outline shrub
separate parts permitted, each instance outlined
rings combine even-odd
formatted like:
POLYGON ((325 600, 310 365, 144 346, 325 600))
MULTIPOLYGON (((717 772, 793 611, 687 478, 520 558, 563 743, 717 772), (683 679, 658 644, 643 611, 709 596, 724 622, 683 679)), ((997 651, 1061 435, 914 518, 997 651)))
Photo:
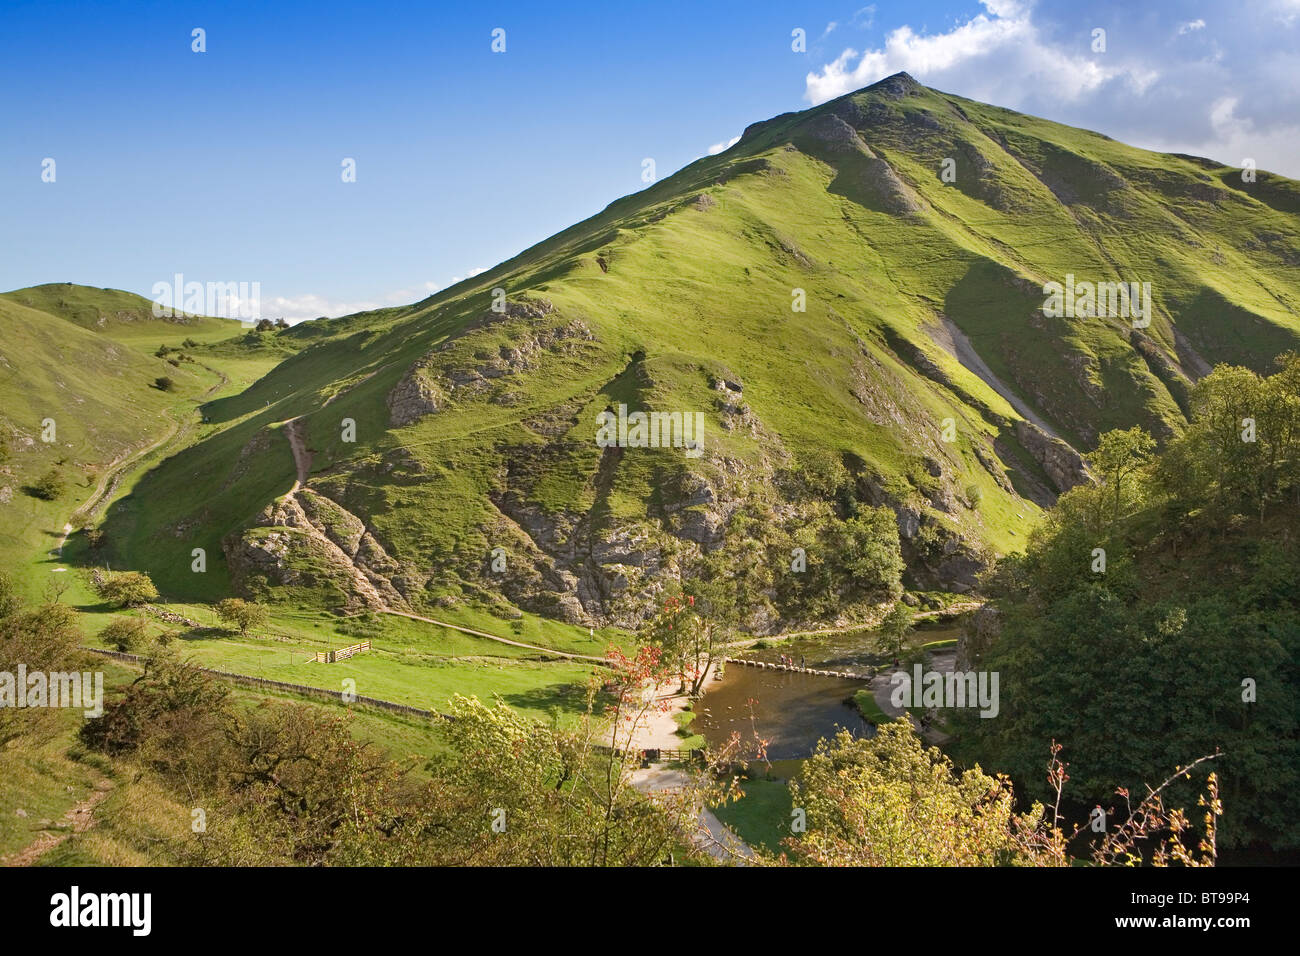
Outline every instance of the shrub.
POLYGON ((134 653, 144 649, 148 642, 146 623, 141 617, 128 617, 112 620, 100 633, 100 639, 122 652, 134 653))
POLYGON ((101 598, 120 607, 136 606, 156 600, 159 594, 148 574, 132 571, 112 574, 107 577, 99 584, 97 589, 101 598))
POLYGON ((250 629, 264 626, 269 616, 266 608, 259 604, 238 598, 227 598, 216 604, 216 612, 222 621, 237 628, 241 635, 246 635, 250 629))
POLYGON ((66 489, 66 484, 62 476, 57 470, 52 468, 36 482, 32 489, 35 496, 47 501, 53 501, 62 497, 66 489))

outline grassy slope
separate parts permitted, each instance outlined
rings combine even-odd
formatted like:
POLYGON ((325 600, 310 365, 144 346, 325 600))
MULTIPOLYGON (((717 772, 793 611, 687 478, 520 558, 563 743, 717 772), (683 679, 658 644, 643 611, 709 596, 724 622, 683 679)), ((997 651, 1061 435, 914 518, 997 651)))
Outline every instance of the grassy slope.
POLYGON ((859 457, 900 496, 917 496, 925 456, 942 461, 958 488, 970 482, 984 492, 978 510, 940 518, 998 551, 1016 550, 1037 508, 1000 488, 972 451, 997 435, 1015 446, 1006 422, 1019 417, 1000 396, 936 345, 930 329, 944 315, 965 332, 993 371, 1080 450, 1087 451, 1100 430, 1138 422, 1166 435, 1182 423, 1176 325, 1205 360, 1233 359, 1261 367, 1298 339, 1300 287, 1289 265, 1300 245, 1294 214, 1241 188, 1228 190, 1203 162, 1141 151, 1094 134, 919 88, 899 99, 871 90, 765 126, 719 157, 708 157, 480 276, 413 306, 301 326, 283 337, 311 343, 246 392, 214 405, 212 433, 146 480, 152 509, 135 524, 126 558, 146 566, 183 597, 212 598, 229 588, 219 569, 198 581, 176 557, 155 549, 170 527, 187 529, 173 549, 215 548, 293 480, 292 460, 275 423, 304 415, 320 486, 365 519, 390 553, 466 577, 492 545, 500 517, 487 499, 509 467, 531 502, 548 511, 595 511, 610 523, 642 520, 677 452, 625 456, 609 488, 596 491, 595 413, 613 401, 660 408, 713 409, 707 374, 735 375, 765 432, 756 438, 708 419, 709 467, 723 458, 747 464, 824 446, 859 457), (511 379, 507 401, 472 397, 404 429, 390 429, 385 398, 415 360, 441 347, 468 364, 519 338, 520 322, 477 328, 496 287, 553 302, 560 318, 584 321, 597 341, 581 355, 511 379), (1066 276, 1152 282, 1156 317, 1147 334, 1173 371, 1142 357, 1122 320, 1042 318, 1042 282, 1066 276), (867 115, 859 127, 868 146, 890 163, 921 208, 907 217, 882 208, 869 169, 809 132, 812 121, 851 102, 867 115), (555 411, 570 430, 553 441, 523 423, 555 411), (909 348, 939 366, 950 385, 934 381, 914 365, 909 348), (956 185, 938 179, 938 159, 951 155, 959 161, 956 185), (791 289, 808 290, 808 312, 790 312, 791 289), (956 444, 937 441, 946 417, 959 422, 956 444), (344 418, 357 422, 357 444, 339 439, 344 418), (256 467, 231 467, 251 447, 256 467))
MULTIPOLYGON (((149 362, 158 343, 197 339, 196 360, 231 377, 202 409, 207 421, 164 459, 131 474, 106 520, 113 565, 145 568, 171 599, 206 603, 231 593, 220 542, 294 481, 293 463, 279 422, 301 415, 314 453, 313 484, 348 504, 392 554, 464 579, 499 538, 501 519, 488 497, 507 479, 544 512, 591 511, 608 527, 640 521, 682 459, 675 451, 625 457, 607 485, 597 483, 594 413, 610 403, 707 410, 708 470, 724 459, 747 465, 826 447, 861 458, 892 493, 916 499, 927 455, 984 493, 978 509, 940 518, 1001 552, 1016 549, 1038 513, 1032 504, 1002 490, 974 456, 975 445, 1008 436, 1015 409, 938 345, 931 330, 945 316, 965 332, 994 373, 1081 451, 1104 428, 1140 422, 1158 430, 1180 427, 1179 376, 1142 358, 1119 321, 1042 319, 1041 284, 1065 277, 1152 281, 1157 315, 1147 335, 1172 364, 1178 360, 1175 327, 1206 361, 1233 360, 1259 367, 1297 340, 1297 186, 1267 173, 1251 185, 1212 163, 1136 150, 1097 135, 916 87, 900 98, 878 88, 762 125, 729 151, 696 163, 484 274, 411 306, 307 324, 251 342, 207 331, 108 321, 107 332, 149 362), (562 321, 581 320, 596 342, 531 374, 511 377, 506 395, 472 397, 406 428, 390 429, 385 397, 413 363, 441 346, 467 364, 517 341, 530 322, 480 325, 498 285, 514 300, 546 298, 562 321), (919 208, 909 216, 885 209, 868 163, 829 147, 809 126, 847 103, 866 145, 887 161, 919 208), (738 377, 762 431, 722 431, 707 376, 738 377), (937 166, 946 155, 957 159, 958 182, 943 184, 937 166), (194 546, 210 555, 206 575, 188 570, 194 546), (960 425, 955 445, 937 441, 945 417, 960 425), (807 290, 807 313, 789 311, 793 288, 807 290), (356 421, 358 442, 339 439, 344 418, 356 421), (545 415, 561 423, 559 436, 532 426, 545 415), (942 371, 940 382, 917 367, 917 353, 942 371)), ((541 714, 573 683, 572 665, 523 661, 502 646, 437 632, 399 633, 385 627, 377 653, 350 663, 361 686, 420 703, 463 687, 506 693, 541 714)), ((317 594, 286 590, 274 624, 303 649, 351 642, 320 615, 317 594)), ((278 667, 263 645, 222 638, 195 640, 194 651, 208 661, 300 680, 299 665, 278 667)), ((98 292, 21 292, 0 306, 11 317, 17 295, 86 325, 84 300, 105 313, 131 310, 117 299, 94 306, 98 292)), ((587 632, 525 614, 526 641, 591 653, 587 632)), ((146 404, 104 416, 106 423, 157 419, 170 408, 149 393, 104 398, 146 404)), ((57 528, 62 506, 32 515, 16 542, 28 557, 40 551, 40 531, 57 528)), ((503 621, 462 604, 433 614, 512 636, 503 621)), ((212 384, 196 370, 186 399, 212 384)), ((430 584, 429 605, 446 589, 443 577, 430 584)), ((120 436, 98 456, 106 459, 131 436, 120 436)), ((73 538, 69 558, 87 558, 73 538)))
MULTIPOLYGON (((136 546, 165 555, 155 540, 115 540, 93 553, 79 534, 68 539, 61 562, 47 553, 65 522, 90 494, 94 483, 75 483, 63 500, 45 503, 19 490, 58 459, 99 471, 171 434, 173 438, 125 468, 111 495, 115 516, 159 508, 159 497, 144 479, 207 438, 265 406, 255 384, 302 345, 292 338, 272 335, 250 337, 227 319, 157 320, 151 316, 148 302, 128 293, 64 286, 47 286, 0 295, 0 322, 5 323, 1 356, 18 374, 3 381, 5 417, 19 428, 48 415, 58 421, 58 450, 13 441, 6 482, 15 487, 5 520, 0 565, 14 574, 30 598, 37 598, 53 568, 97 563, 123 568, 122 556, 136 546), (162 344, 192 357, 175 368, 153 354, 162 344), (177 380, 177 391, 166 394, 149 385, 162 373, 177 380), (36 312, 25 301, 53 310, 36 312), (56 403, 34 397, 58 396, 56 403)), ((333 614, 282 606, 271 624, 274 642, 210 631, 185 643, 199 664, 336 690, 345 676, 356 679, 359 693, 439 710, 453 692, 498 696, 542 720, 555 713, 571 716, 580 703, 589 668, 556 660, 535 660, 537 654, 431 625, 389 617, 379 619, 375 654, 330 666, 304 663, 315 651, 344 646, 361 638, 337 630, 333 614)), ((498 632, 520 642, 598 656, 609 641, 626 637, 610 630, 595 636, 528 614, 509 627, 466 608, 443 615, 455 624, 498 632)), ((99 602, 83 573, 64 573, 65 598, 84 611, 83 626, 90 644, 114 614, 99 602)), ((206 606, 177 604, 173 610, 206 622, 213 618, 206 606)), ((190 577, 190 544, 175 552, 176 567, 190 577)), ((169 576, 154 572, 167 597, 169 576)), ((225 596, 220 586, 204 596, 225 596)), ((219 567, 220 544, 211 550, 219 567)))

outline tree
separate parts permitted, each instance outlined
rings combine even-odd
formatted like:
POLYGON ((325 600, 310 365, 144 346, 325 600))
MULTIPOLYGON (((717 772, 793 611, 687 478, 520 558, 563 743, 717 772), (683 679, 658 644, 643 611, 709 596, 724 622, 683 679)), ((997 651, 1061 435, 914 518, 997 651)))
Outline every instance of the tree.
POLYGON ((1107 492, 1107 498, 1110 504, 1110 522, 1118 521, 1125 506, 1140 497, 1126 483, 1147 465, 1155 446, 1155 440, 1139 426, 1124 430, 1112 430, 1101 435, 1096 449, 1088 458, 1089 464, 1098 475, 1107 492))
POLYGON ((167 376, 162 376, 155 379, 155 387, 162 391, 173 391, 175 387, 175 383, 174 380, 167 376))
POLYGON ((791 786, 793 805, 805 809, 807 830, 803 836, 785 841, 799 862, 823 865, 883 866, 989 866, 1009 862, 1017 849, 1013 829, 1013 795, 1009 779, 990 777, 977 769, 958 774, 949 760, 936 748, 926 749, 907 721, 881 723, 872 739, 854 738, 844 730, 832 741, 823 740, 791 786))
POLYGON ((883 506, 861 508, 855 516, 844 522, 834 535, 835 543, 840 549, 842 567, 849 577, 847 584, 851 591, 863 594, 897 597, 901 592, 901 575, 905 565, 902 559, 896 518, 892 509, 883 506))
POLYGON ((108 574, 97 587, 99 595, 108 602, 119 607, 135 607, 157 600, 159 593, 148 575, 142 572, 129 571, 108 574))
MULTIPOLYGON (((66 671, 77 668, 80 636, 76 623, 76 612, 66 605, 54 603, 29 607, 25 605, 7 575, 0 574, 0 676, 17 674, 21 666, 29 673, 66 671)), ((18 707, 0 705, 0 751, 11 741, 18 739, 34 740, 36 732, 57 727, 56 709, 48 707, 18 707)), ((10 693, 19 692, 17 685, 10 683, 10 693)))
POLYGON ((716 658, 724 628, 721 621, 708 612, 713 610, 713 601, 703 598, 703 594, 716 595, 719 602, 725 604, 728 597, 718 586, 696 585, 702 596, 686 593, 676 587, 665 597, 663 607, 646 629, 648 641, 659 649, 664 666, 679 676, 680 683, 678 693, 698 695, 716 658))
POLYGON ((37 497, 47 501, 53 501, 62 497, 66 489, 66 484, 60 472, 55 468, 51 468, 37 482, 33 487, 33 494, 37 497))
POLYGON ((1235 847, 1261 840, 1278 849, 1300 847, 1300 745, 1293 728, 1300 702, 1300 511, 1291 471, 1300 452, 1300 420, 1295 419, 1300 366, 1286 356, 1279 372, 1263 380, 1250 370, 1220 366, 1193 387, 1190 423, 1149 461, 1141 508, 1133 509, 1132 464, 1148 452, 1140 432, 1110 433, 1097 465, 1103 485, 1076 487, 1062 496, 1030 536, 1024 555, 1004 558, 986 588, 1001 621, 980 662, 1018 692, 993 722, 959 711, 949 723, 972 754, 1009 773, 1033 796, 1044 795, 1037 782, 1041 740, 1055 738, 1068 748, 1074 764, 1072 789, 1088 803, 1112 799, 1116 786, 1135 788, 1188 756, 1221 750, 1227 755, 1220 773, 1229 814, 1224 818, 1221 845, 1235 847), (1177 688, 1165 707, 1149 706, 1156 688, 1177 688), (1275 691, 1255 696, 1255 684, 1268 680, 1275 691), (1112 519, 1104 529, 1095 525, 1103 513, 1112 519))
POLYGON ((900 600, 895 603, 882 622, 880 628, 881 642, 885 652, 896 658, 901 656, 908 636, 913 628, 913 615, 909 606, 900 600))
POLYGON ((115 618, 100 633, 101 640, 122 652, 135 653, 145 648, 149 642, 146 623, 141 616, 115 618))
POLYGON ((216 604, 216 612, 222 621, 236 628, 242 636, 246 636, 250 630, 264 626, 269 618, 268 608, 256 603, 238 598, 227 598, 216 604))
MULTIPOLYGON (((1071 843, 1083 830, 1078 824, 1066 835, 1059 810, 1068 776, 1057 745, 1052 743, 1047 778, 1054 803, 1049 813, 1040 802, 1017 815, 1012 781, 1004 775, 990 776, 977 767, 960 773, 938 748, 925 748, 908 721, 891 721, 880 725, 872 738, 857 738, 842 730, 833 741, 822 740, 791 786, 793 804, 806 812, 806 833, 783 841, 797 863, 836 866, 988 866, 1001 865, 1072 866, 1071 843)), ((1195 849, 1184 842, 1196 837, 1183 810, 1166 808, 1167 788, 1177 780, 1191 780, 1191 770, 1208 756, 1177 770, 1134 808, 1122 788, 1125 810, 1116 816, 1118 824, 1092 845, 1091 862, 1100 865, 1133 865, 1143 861, 1139 844, 1150 841, 1156 844, 1149 858, 1157 865, 1214 866, 1217 819, 1221 812, 1216 774, 1210 773, 1198 803, 1206 809, 1204 835, 1195 849)))

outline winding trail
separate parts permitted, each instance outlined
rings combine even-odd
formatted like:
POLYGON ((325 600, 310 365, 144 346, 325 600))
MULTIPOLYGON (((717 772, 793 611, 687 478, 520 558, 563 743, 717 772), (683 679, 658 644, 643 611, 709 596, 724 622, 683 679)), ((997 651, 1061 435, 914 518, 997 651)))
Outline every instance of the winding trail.
MULTIPOLYGON (((754 851, 707 807, 700 806, 698 810, 696 829, 688 835, 694 844, 719 861, 743 863, 754 858, 754 851)), ((635 788, 645 794, 687 788, 691 783, 690 778, 681 770, 654 765, 648 768, 639 769, 632 774, 631 781, 635 788)))
MULTIPOLYGON (((121 455, 110 462, 101 475, 91 496, 73 511, 64 527, 57 546, 50 553, 56 556, 61 556, 62 547, 77 525, 83 525, 96 516, 131 467, 163 446, 187 434, 198 422, 190 421, 183 424, 169 417, 170 428, 160 439, 138 451, 121 455)), ((199 401, 199 406, 218 390, 228 384, 230 378, 223 372, 203 364, 203 368, 219 376, 219 380, 206 390, 199 401)))
POLYGON ((34 865, 45 854, 74 834, 85 832, 95 825, 94 810, 109 794, 114 786, 106 777, 98 781, 89 795, 66 812, 64 828, 60 831, 45 830, 28 846, 0 861, 0 865, 12 867, 24 867, 34 865))
POLYGON ((282 422, 286 436, 290 444, 296 467, 296 480, 287 494, 291 496, 307 484, 309 478, 312 459, 312 455, 306 446, 306 442, 299 425, 302 415, 282 422))

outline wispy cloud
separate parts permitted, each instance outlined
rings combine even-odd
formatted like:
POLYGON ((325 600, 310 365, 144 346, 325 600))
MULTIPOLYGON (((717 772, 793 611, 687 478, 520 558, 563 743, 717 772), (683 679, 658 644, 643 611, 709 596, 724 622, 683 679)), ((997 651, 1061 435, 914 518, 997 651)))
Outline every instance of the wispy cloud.
POLYGON ((727 141, 716 143, 710 146, 707 151, 709 155, 716 155, 733 146, 739 141, 740 136, 736 136, 727 141))
POLYGON ((1068 13, 1053 5, 1040 8, 1031 0, 982 0, 983 10, 938 33, 925 32, 905 23, 889 29, 881 45, 864 49, 850 47, 805 76, 805 99, 816 105, 904 70, 934 88, 1101 132, 1145 148, 1200 154, 1235 165, 1250 157, 1260 168, 1300 177, 1300 86, 1293 81, 1300 68, 1300 0, 1268 0, 1240 7, 1230 20, 1168 19, 1162 24, 1158 12, 1145 13, 1139 25, 1128 12, 1103 6, 1090 19, 1072 7, 1068 13), (1104 48, 1095 43, 1095 30, 1105 31, 1104 48), (1201 38, 1196 42, 1174 42, 1177 36, 1201 38))
MULTIPOLYGON (((834 60, 806 77, 806 98, 813 104, 821 103, 900 71, 909 72, 922 81, 978 64, 992 76, 1004 76, 1008 85, 1046 87, 1058 98, 1074 99, 1124 72, 1121 66, 1106 64, 1082 52, 1072 51, 1042 39, 1032 20, 1032 6, 1009 0, 983 0, 985 11, 941 34, 919 34, 906 24, 889 32, 883 48, 863 51, 847 48, 834 60)), ((1004 96, 991 101, 1006 102, 1004 96)))
POLYGON ((312 293, 290 296, 262 297, 260 311, 261 317, 273 319, 283 317, 291 324, 315 318, 334 318, 359 312, 410 304, 421 300, 443 289, 487 271, 486 266, 468 270, 466 274, 454 276, 446 282, 427 281, 387 292, 373 299, 351 300, 339 300, 312 293))
POLYGON ((859 8, 854 14, 850 22, 852 27, 863 30, 871 28, 874 23, 874 19, 876 11, 876 6, 873 4, 859 8))

